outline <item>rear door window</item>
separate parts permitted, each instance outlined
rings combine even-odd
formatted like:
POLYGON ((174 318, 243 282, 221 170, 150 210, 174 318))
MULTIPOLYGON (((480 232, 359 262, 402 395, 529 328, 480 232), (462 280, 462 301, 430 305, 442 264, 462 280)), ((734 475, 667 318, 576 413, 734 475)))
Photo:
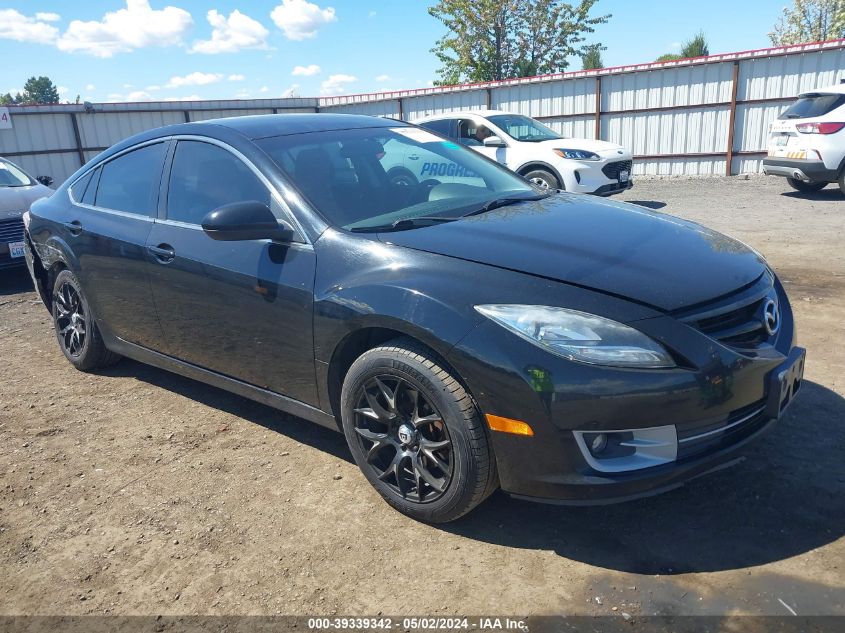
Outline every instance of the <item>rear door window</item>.
POLYGON ((162 169, 167 146, 162 142, 131 151, 105 163, 102 168, 96 195, 96 206, 108 209, 148 216, 154 216, 155 212, 162 169))
POLYGON ((823 116, 831 112, 838 107, 845 105, 845 94, 813 94, 801 97, 791 106, 781 114, 780 119, 791 119, 814 118, 823 116))

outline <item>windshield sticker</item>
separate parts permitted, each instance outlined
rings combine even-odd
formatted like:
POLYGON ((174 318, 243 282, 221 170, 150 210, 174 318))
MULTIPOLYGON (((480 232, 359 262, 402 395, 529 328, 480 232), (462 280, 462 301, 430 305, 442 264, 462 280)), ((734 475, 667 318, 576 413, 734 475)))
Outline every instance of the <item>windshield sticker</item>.
POLYGON ((457 144, 447 141, 443 141, 442 144, 445 148, 450 149, 459 149, 459 147, 457 144))
POLYGON ((410 139, 420 143, 430 143, 434 142, 438 143, 442 142, 442 139, 427 131, 419 128, 409 127, 403 127, 401 128, 392 128, 391 131, 410 139))

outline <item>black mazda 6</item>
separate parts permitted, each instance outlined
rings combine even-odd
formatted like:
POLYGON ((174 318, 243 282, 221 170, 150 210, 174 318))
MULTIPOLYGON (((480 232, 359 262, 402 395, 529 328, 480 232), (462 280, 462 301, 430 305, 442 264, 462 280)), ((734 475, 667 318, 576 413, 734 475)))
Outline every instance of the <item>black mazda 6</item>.
POLYGON ((772 425, 801 386, 805 350, 795 346, 793 315, 782 284, 760 255, 743 244, 699 225, 632 205, 559 192, 544 192, 489 159, 429 131, 396 121, 347 114, 253 116, 170 126, 135 135, 98 155, 26 215, 25 257, 41 297, 52 314, 59 347, 75 368, 91 372, 129 356, 342 431, 363 474, 391 506, 422 521, 441 522, 459 518, 500 487, 510 495, 558 503, 587 504, 621 501, 666 490, 737 460, 737 449, 772 425), (432 178, 416 183, 392 179, 387 168, 414 161, 428 162, 432 178))

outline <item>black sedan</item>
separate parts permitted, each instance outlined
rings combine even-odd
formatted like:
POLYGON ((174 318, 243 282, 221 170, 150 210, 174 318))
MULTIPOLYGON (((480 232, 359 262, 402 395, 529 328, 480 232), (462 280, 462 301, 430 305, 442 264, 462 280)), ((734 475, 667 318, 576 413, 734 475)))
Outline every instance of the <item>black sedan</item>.
POLYGON ((93 371, 125 356, 179 373, 342 431, 363 474, 390 504, 412 517, 431 522, 453 521, 500 487, 511 495, 561 503, 613 502, 670 489, 736 459, 736 449, 772 425, 801 386, 805 350, 796 347, 792 311, 780 282, 760 255, 737 241, 687 221, 634 206, 568 194, 542 192, 501 166, 428 130, 391 120, 343 114, 254 116, 171 126, 139 134, 101 153, 27 214, 25 254, 34 281, 53 317, 60 350, 77 369, 93 371), (383 165, 425 160, 431 178, 417 184, 392 182, 383 165))

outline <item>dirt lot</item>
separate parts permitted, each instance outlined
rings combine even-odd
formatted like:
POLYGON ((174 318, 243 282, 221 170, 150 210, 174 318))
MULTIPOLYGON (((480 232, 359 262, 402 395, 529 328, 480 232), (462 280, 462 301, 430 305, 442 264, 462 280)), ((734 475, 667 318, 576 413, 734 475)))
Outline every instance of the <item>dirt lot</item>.
POLYGON ((808 361, 804 392, 775 430, 748 449, 745 463, 661 496, 611 507, 563 508, 518 502, 499 493, 462 521, 439 528, 416 523, 391 510, 366 483, 351 460, 342 436, 216 389, 129 361, 96 376, 77 372, 61 357, 48 318, 24 274, 0 274, 0 613, 9 614, 472 614, 788 614, 845 614, 845 327, 845 199, 833 188, 811 196, 788 194, 783 180, 754 178, 640 182, 623 198, 705 223, 751 244, 767 256, 790 291, 808 361))

